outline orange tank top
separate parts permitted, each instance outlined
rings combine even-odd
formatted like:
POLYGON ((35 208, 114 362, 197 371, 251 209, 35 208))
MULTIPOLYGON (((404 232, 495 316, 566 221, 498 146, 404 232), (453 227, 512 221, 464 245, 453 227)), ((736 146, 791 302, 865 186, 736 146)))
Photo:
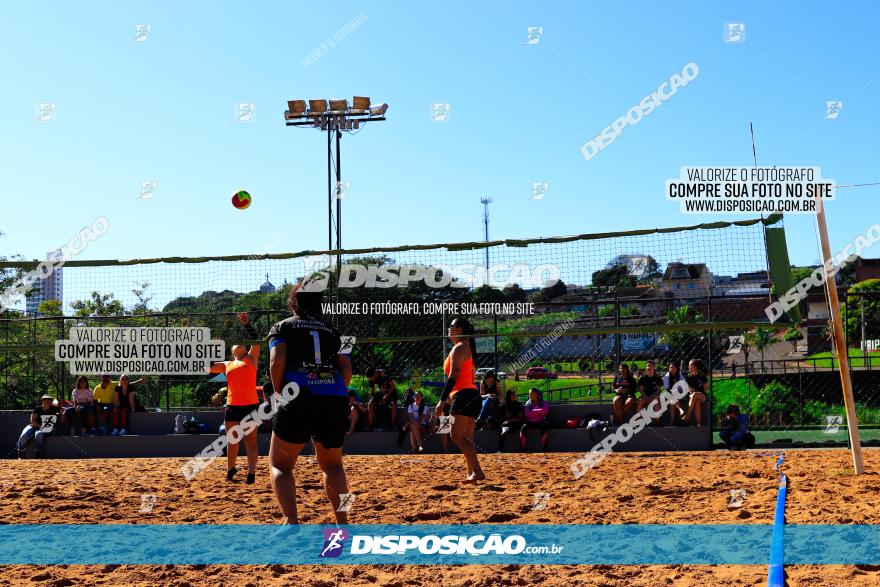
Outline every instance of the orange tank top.
MULTIPOLYGON (((450 393, 450 398, 463 389, 475 389, 474 378, 475 370, 472 356, 463 361, 460 369, 459 376, 456 380, 453 389, 450 393)), ((443 366, 444 374, 448 377, 451 371, 451 353, 445 358, 443 366)))
POLYGON ((228 362, 226 368, 226 374, 228 391, 227 396, 227 405, 237 406, 246 405, 251 405, 259 403, 256 389, 257 375, 257 369, 252 360, 247 356, 243 361, 235 360, 228 362))

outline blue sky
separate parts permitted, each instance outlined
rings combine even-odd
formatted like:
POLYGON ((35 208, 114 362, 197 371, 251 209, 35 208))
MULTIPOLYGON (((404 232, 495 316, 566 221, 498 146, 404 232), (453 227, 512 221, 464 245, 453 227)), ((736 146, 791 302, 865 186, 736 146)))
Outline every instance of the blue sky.
MULTIPOLYGON (((288 98, 367 96, 389 103, 388 120, 343 138, 343 178, 352 184, 343 206, 343 245, 349 247, 464 241, 482 238, 480 197, 493 196, 491 238, 544 236, 681 225, 719 218, 680 215, 677 204, 664 200, 664 182, 685 165, 752 165, 749 120, 755 123, 759 164, 817 166, 841 184, 878 181, 880 74, 876 60, 875 3, 778 0, 774 2, 466 2, 416 3, 385 0, 315 6, 307 3, 160 2, 11 4, 0 23, 0 64, 4 80, 0 101, 0 170, 8 200, 0 220, 0 253, 37 257, 58 246, 99 215, 110 219, 111 231, 88 248, 81 258, 119 258, 298 251, 326 247, 326 137, 310 129, 285 128, 281 117, 288 98), (689 62, 699 64, 700 76, 593 159, 586 160, 578 148, 689 62), (361 13, 367 19, 309 67, 302 60, 361 13), (722 41, 724 22, 745 22, 745 42, 733 45, 722 41), (228 199, 239 189, 249 190, 255 203, 246 211, 234 210, 228 199), (55 122, 37 123, 34 110, 41 101, 56 104, 55 122), (448 123, 431 122, 430 109, 436 101, 452 105, 448 123), (257 105, 253 123, 235 122, 238 101, 257 105), (838 119, 825 119, 825 101, 840 100, 844 105, 838 119), (544 200, 529 199, 535 180, 551 184, 544 200), (142 180, 158 182, 153 199, 138 199, 142 180), (539 44, 525 45, 529 25, 545 27, 539 44), (146 41, 134 42, 136 24, 152 26, 146 41)), ((846 190, 828 208, 832 247, 837 251, 877 220, 879 186, 846 190)), ((811 263, 818 258, 812 217, 787 218, 790 255, 794 263, 811 263)))

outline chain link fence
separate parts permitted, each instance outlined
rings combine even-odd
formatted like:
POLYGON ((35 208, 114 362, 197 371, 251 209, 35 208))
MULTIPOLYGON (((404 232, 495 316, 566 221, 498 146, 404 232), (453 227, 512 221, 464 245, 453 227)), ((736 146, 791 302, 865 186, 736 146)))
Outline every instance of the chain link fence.
MULTIPOLYGON (((389 312, 328 312, 325 318, 336 324, 342 334, 357 339, 352 352, 355 376, 351 385, 367 400, 367 383, 363 375, 368 367, 383 368, 402 390, 421 390, 429 402, 435 399, 443 384, 442 361, 449 349, 445 334, 450 320, 464 315, 476 326, 477 368, 498 370, 502 391, 513 390, 522 399, 535 387, 550 401, 570 403, 609 403, 613 397, 612 385, 619 363, 627 363, 635 377, 645 373, 647 361, 654 361, 661 376, 673 362, 685 372, 690 359, 701 359, 710 371, 710 400, 716 425, 730 403, 748 413, 759 442, 843 442, 846 438, 846 423, 840 384, 839 361, 832 356, 827 329, 770 325, 765 318, 768 295, 676 295, 645 286, 635 291, 594 293, 578 301, 542 303, 506 303, 461 305, 467 313, 446 311, 441 302, 423 302, 416 314, 399 306, 388 306, 389 312)), ((72 326, 199 326, 211 328, 211 337, 225 340, 227 346, 244 341, 234 311, 184 314, 175 313, 98 317, 7 318, 0 321, 0 339, 3 343, 0 400, 4 409, 32 408, 44 392, 67 400, 76 380, 66 364, 54 361, 54 341, 67 337, 72 326)), ((880 295, 858 293, 845 296, 851 377, 864 441, 880 438, 880 345, 877 320, 880 295)), ((150 376, 140 391, 140 400, 147 409, 207 408, 224 383, 207 376, 150 376)), ((261 335, 289 314, 284 310, 251 309, 251 318, 261 335)), ((260 384, 267 379, 268 353, 260 354, 260 384)), ((806 322, 822 319, 821 304, 815 304, 806 322)))

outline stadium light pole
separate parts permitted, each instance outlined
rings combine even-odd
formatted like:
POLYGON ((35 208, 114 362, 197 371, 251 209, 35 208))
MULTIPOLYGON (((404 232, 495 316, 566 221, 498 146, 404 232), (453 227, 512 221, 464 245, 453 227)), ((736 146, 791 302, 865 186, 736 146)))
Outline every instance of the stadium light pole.
MULTIPOLYGON (((328 210, 328 250, 341 250, 341 201, 344 196, 341 175, 341 148, 340 144, 343 131, 348 132, 359 129, 368 122, 384 121, 388 106, 385 102, 372 107, 369 97, 354 96, 350 108, 347 99, 309 99, 307 107, 306 100, 290 100, 284 113, 285 125, 296 127, 304 126, 311 127, 327 133, 328 210), (336 169, 334 190, 333 157, 333 139, 335 135, 335 149, 336 169), (334 225, 336 240, 335 247, 333 241, 334 225), (333 203, 336 199, 335 216, 333 203)), ((337 254, 337 269, 342 262, 337 254)))

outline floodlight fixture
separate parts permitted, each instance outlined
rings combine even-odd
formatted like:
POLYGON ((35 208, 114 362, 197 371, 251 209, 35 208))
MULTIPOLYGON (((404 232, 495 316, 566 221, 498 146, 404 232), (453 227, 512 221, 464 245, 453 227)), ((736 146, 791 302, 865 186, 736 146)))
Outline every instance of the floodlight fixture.
POLYGON ((285 125, 290 126, 310 126, 327 132, 328 192, 328 250, 341 249, 341 195, 332 187, 341 185, 341 159, 340 142, 342 131, 359 130, 365 122, 384 121, 388 107, 387 103, 372 104, 370 98, 365 96, 354 96, 350 108, 348 99, 309 99, 307 109, 305 100, 291 100, 287 102, 288 108, 284 113, 285 125), (333 138, 335 134, 336 142, 335 157, 333 151, 333 138), (333 243, 333 230, 335 226, 336 244, 333 243), (335 184, 333 180, 335 166, 335 184))

